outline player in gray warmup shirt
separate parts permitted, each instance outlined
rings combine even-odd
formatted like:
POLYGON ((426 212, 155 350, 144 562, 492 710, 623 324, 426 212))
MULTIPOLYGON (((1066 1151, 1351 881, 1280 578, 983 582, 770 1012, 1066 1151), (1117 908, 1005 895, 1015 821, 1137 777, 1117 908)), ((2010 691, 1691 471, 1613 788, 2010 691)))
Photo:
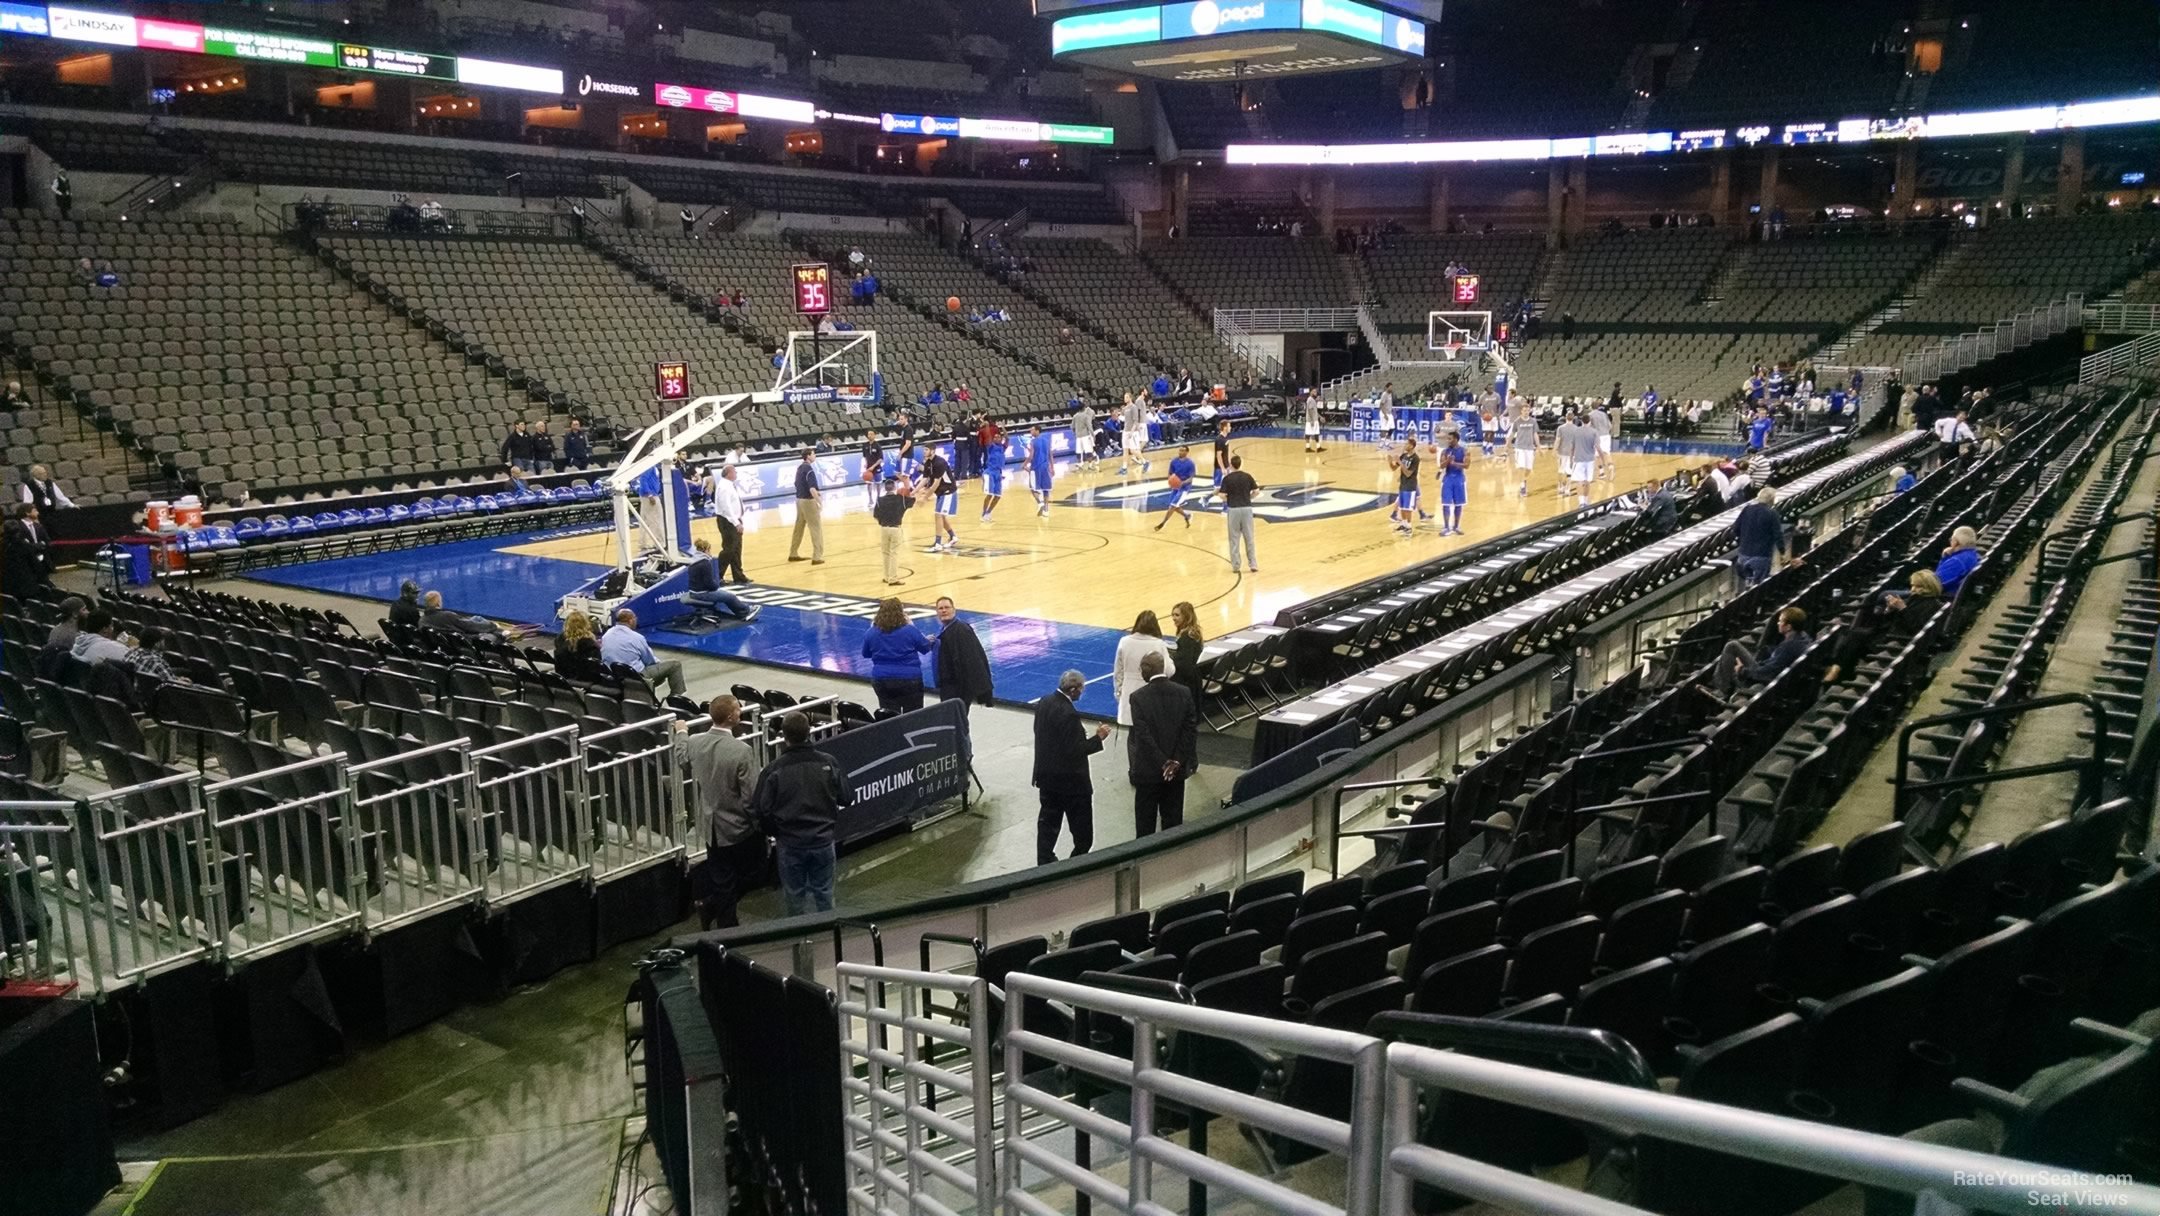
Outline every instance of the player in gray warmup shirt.
POLYGON ((1601 476, 1612 476, 1616 470, 1611 457, 1615 423, 1613 418, 1601 405, 1591 408, 1588 417, 1588 424, 1596 440, 1595 472, 1601 476))
POLYGON ((1512 446, 1515 468, 1519 471, 1521 480, 1519 497, 1527 497, 1529 493, 1529 481, 1535 466, 1539 443, 1537 418, 1527 404, 1518 404, 1511 419, 1512 446))

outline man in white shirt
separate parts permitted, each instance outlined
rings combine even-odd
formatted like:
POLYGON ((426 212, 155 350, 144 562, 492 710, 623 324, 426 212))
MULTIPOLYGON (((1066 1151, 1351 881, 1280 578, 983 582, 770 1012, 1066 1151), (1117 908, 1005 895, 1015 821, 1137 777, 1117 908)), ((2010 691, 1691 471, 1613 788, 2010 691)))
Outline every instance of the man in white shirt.
POLYGON ((1975 434, 1969 423, 1967 414, 1963 409, 1953 414, 1937 419, 1932 428, 1938 442, 1937 457, 1938 464, 1955 459, 1960 455, 1963 447, 1975 440, 1975 434))
POLYGON ((708 478, 708 491, 721 536, 721 545, 718 558, 721 577, 731 577, 736 584, 749 583, 741 562, 744 503, 737 479, 737 468, 732 464, 727 464, 708 478))
POLYGON ((49 468, 41 463, 31 466, 29 478, 20 489, 20 498, 23 503, 37 505, 43 513, 57 508, 73 508, 75 504, 62 488, 52 478, 49 468))

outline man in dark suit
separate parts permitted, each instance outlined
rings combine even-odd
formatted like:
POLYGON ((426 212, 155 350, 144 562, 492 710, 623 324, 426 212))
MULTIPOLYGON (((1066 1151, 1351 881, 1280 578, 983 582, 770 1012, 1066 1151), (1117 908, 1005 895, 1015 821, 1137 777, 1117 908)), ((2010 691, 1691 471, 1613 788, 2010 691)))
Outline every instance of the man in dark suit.
POLYGON ((24 503, 0 531, 0 568, 5 570, 4 579, 0 579, 10 592, 20 594, 49 583, 53 563, 50 553, 50 537, 41 523, 39 506, 24 503))
POLYGON ((949 597, 940 597, 934 605, 941 628, 934 641, 932 666, 941 700, 960 701, 964 718, 972 704, 992 704, 993 680, 989 660, 978 636, 967 622, 958 618, 954 601, 949 597))
POLYGON ((1061 674, 1057 689, 1034 703, 1034 744, 1033 783, 1039 790, 1037 865, 1056 861, 1054 848, 1062 826, 1069 821, 1074 843, 1073 856, 1086 854, 1092 846, 1092 788, 1088 758, 1102 749, 1111 727, 1100 724, 1090 736, 1074 705, 1085 687, 1085 677, 1074 669, 1061 674))
POLYGON ((1142 657, 1139 670, 1145 683, 1131 694, 1132 727, 1127 735, 1129 774, 1134 790, 1135 838, 1141 838, 1182 824, 1186 780, 1197 767, 1197 706, 1192 692, 1178 681, 1164 677, 1162 654, 1151 652, 1142 657))

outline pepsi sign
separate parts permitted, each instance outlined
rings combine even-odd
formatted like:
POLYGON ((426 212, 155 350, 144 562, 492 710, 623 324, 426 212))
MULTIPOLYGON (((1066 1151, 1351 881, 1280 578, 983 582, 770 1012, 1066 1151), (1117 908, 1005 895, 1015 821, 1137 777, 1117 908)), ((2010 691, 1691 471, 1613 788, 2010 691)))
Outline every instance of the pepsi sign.
POLYGON ((1246 31, 1298 29, 1300 25, 1301 0, 1197 0, 1197 2, 1168 4, 1162 7, 1161 37, 1165 39, 1197 38, 1246 31))

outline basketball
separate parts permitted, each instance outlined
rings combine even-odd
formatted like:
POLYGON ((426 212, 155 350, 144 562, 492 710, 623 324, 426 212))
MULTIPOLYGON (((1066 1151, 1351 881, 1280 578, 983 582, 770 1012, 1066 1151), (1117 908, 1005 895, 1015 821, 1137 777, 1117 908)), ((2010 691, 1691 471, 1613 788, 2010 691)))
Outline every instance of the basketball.
POLYGON ((1185 483, 1185 479, 1177 475, 1173 474, 1168 477, 1169 488, 1175 490, 1184 488, 1185 483))
POLYGON ((946 301, 946 306, 949 313, 956 313, 960 311, 962 306, 962 302, 958 296, 949 296, 946 301))

